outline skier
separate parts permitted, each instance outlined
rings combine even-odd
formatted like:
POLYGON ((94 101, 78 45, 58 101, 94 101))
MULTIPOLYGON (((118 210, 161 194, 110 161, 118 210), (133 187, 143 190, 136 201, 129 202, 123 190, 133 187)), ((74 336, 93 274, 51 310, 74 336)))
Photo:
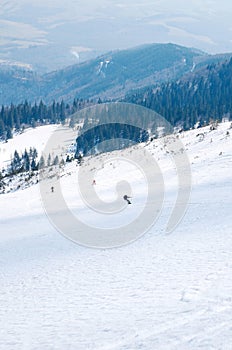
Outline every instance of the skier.
POLYGON ((132 198, 127 195, 124 195, 123 198, 126 202, 127 201, 128 204, 132 204, 131 203, 129 199, 130 198, 132 198))
POLYGON ((92 185, 96 185, 96 180, 93 180, 92 185))
POLYGON ((52 194, 54 191, 54 187, 52 185, 51 190, 52 194))

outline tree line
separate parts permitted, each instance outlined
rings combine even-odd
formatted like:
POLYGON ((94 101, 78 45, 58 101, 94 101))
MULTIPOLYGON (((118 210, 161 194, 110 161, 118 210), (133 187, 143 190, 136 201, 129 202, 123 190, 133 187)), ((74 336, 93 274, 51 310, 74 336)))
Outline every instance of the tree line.
MULTIPOLYGON (((212 64, 196 72, 177 81, 151 87, 130 94, 122 101, 144 106, 153 110, 162 115, 173 127, 177 127, 187 130, 197 125, 201 126, 209 124, 212 120, 220 122, 225 116, 232 121, 232 59, 223 63, 212 64)), ((2 106, 0 109, 0 139, 7 140, 12 137, 12 131, 22 131, 27 127, 35 127, 39 125, 54 123, 64 123, 66 118, 80 110, 95 104, 93 101, 85 100, 76 98, 71 104, 66 104, 63 100, 47 105, 42 101, 32 104, 27 101, 18 105, 2 106)), ((105 146, 106 151, 119 148, 127 147, 131 141, 136 143, 145 141, 149 137, 145 130, 154 129, 155 123, 151 129, 150 122, 145 116, 144 132, 129 127, 124 125, 124 129, 120 129, 121 125, 113 123, 115 110, 113 109, 105 113, 101 112, 101 119, 106 125, 99 128, 95 128, 99 123, 99 115, 95 114, 93 108, 93 116, 89 110, 83 116, 84 121, 83 130, 86 134, 77 139, 77 149, 76 156, 80 153, 84 155, 102 151, 100 144, 104 141, 115 139, 110 146, 105 146), (86 132, 90 127, 93 131, 86 132)), ((120 123, 125 124, 131 124, 126 119, 126 111, 122 116, 120 123)), ((115 109, 119 106, 115 103, 115 109)), ((99 98, 98 104, 102 102, 99 98)), ((141 117, 136 115, 135 118, 141 117)))
POLYGON ((91 122, 91 128, 88 129, 88 119, 86 119, 83 128, 84 132, 76 138, 76 151, 75 158, 79 159, 80 156, 94 155, 95 154, 105 152, 109 152, 115 150, 122 149, 133 145, 137 143, 146 142, 149 138, 149 134, 147 130, 125 123, 117 123, 109 122, 105 124, 97 125, 93 126, 91 122))
POLYGON ((38 152, 36 148, 34 148, 30 147, 29 152, 26 148, 22 154, 21 154, 16 150, 15 149, 14 154, 7 169, 3 169, 1 173, 0 174, 0 179, 1 179, 6 176, 16 175, 17 174, 25 172, 29 172, 32 173, 44 168, 54 166, 60 165, 61 166, 65 164, 65 163, 64 159, 59 160, 59 158, 56 154, 53 159, 50 153, 49 153, 46 159, 43 153, 38 160, 38 152))
POLYGON ((138 104, 151 109, 163 116, 173 126, 178 126, 186 130, 193 128, 196 124, 199 126, 207 125, 213 120, 221 121, 225 117, 232 121, 232 59, 223 63, 212 64, 192 75, 181 80, 164 84, 160 86, 152 87, 138 91, 126 96, 125 101, 128 102, 138 104))
POLYGON ((10 106, 4 106, 0 107, 0 139, 6 141, 13 137, 13 131, 19 132, 23 131, 26 127, 35 127, 39 125, 49 124, 64 123, 66 118, 77 111, 86 107, 94 103, 92 101, 75 98, 72 104, 65 103, 63 100, 60 102, 53 101, 53 103, 47 106, 42 100, 38 103, 31 104, 27 100, 17 105, 13 104, 12 102, 10 106))

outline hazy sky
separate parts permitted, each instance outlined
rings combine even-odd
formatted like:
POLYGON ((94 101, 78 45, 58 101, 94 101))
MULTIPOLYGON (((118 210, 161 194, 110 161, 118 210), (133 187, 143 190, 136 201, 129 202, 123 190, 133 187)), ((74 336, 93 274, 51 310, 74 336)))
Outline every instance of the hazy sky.
POLYGON ((32 45, 55 46, 61 46, 78 57, 79 54, 93 50, 106 51, 113 49, 130 47, 144 43, 159 42, 171 42, 187 46, 195 47, 211 53, 232 51, 232 4, 231 0, 216 1, 212 0, 156 0, 152 1, 146 0, 142 2, 134 0, 40 0, 0 0, 0 44, 4 50, 9 50, 13 47, 26 48, 32 45))

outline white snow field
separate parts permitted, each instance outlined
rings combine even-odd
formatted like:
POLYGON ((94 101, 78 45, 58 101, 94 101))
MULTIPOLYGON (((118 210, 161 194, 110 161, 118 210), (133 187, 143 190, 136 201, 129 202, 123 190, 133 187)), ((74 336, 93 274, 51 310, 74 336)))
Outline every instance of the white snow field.
MULTIPOLYGON (((208 131, 210 126, 179 134, 191 163, 192 177, 192 190, 185 217, 171 234, 164 233, 175 200, 177 183, 173 162, 157 140, 144 147, 153 152, 162 170, 165 181, 165 198, 160 217, 149 231, 135 242, 118 248, 106 249, 93 249, 75 244, 56 231, 44 212, 40 196, 39 185, 0 195, 0 279, 0 349, 5 350, 88 350, 138 350, 183 350, 202 349, 232 350, 232 137, 229 121, 219 125, 216 131, 208 131)), ((2 167, 15 149, 33 146, 40 148, 55 128, 50 126, 43 126, 26 132, 5 144, 1 144, 0 163, 2 167)), ((81 200, 76 194, 76 164, 70 163, 61 181, 66 199, 72 212, 81 212, 82 218, 94 224, 95 214, 80 204, 81 200)), ((113 193, 113 185, 121 175, 119 158, 123 151, 118 151, 111 155, 116 158, 96 175, 96 190, 106 202, 113 193)), ((146 194, 145 186, 136 171, 128 165, 124 170, 125 176, 131 181, 133 192, 132 204, 120 213, 120 221, 133 219, 133 214, 137 216, 146 194)), ((104 154, 89 160, 100 164, 104 163, 104 154)))

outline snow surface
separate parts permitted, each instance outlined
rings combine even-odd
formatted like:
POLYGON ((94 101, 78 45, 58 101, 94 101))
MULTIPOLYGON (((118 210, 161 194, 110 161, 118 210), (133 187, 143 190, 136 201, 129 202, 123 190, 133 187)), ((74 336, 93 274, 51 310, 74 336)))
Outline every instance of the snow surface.
POLYGON ((13 138, 8 140, 7 143, 3 142, 0 142, 0 171, 7 166, 14 155, 14 151, 17 150, 21 154, 27 149, 28 152, 31 147, 37 149, 39 156, 43 150, 48 139, 52 133, 57 127, 57 125, 45 125, 47 126, 39 127, 36 129, 31 128, 27 129, 22 133, 13 138))
MULTIPOLYGON (((175 199, 177 184, 175 170, 169 155, 157 139, 146 146, 155 156, 162 170, 166 186, 165 199, 160 218, 143 237, 133 243, 120 248, 101 250, 87 248, 74 244, 56 231, 43 211, 38 185, 0 196, 1 213, 0 256, 0 349, 67 349, 122 350, 217 349, 230 350, 232 342, 232 237, 231 223, 232 209, 231 186, 232 147, 230 123, 223 123, 214 131, 209 131, 209 127, 182 133, 180 137, 186 148, 192 168, 192 192, 185 217, 172 234, 166 235, 165 228, 175 199), (204 138, 200 139, 199 133, 204 133, 204 138)), ((2 165, 9 157, 15 147, 42 146, 54 128, 46 126, 37 128, 15 138, 7 144, 0 144, 5 149, 0 154, 2 165)), ((96 173, 96 191, 106 200, 113 191, 113 184, 121 175, 119 158, 123 151, 112 153, 114 160, 96 173)), ((67 174, 61 178, 65 198, 73 211, 80 211, 83 218, 96 223, 94 215, 89 209, 82 206, 80 198, 75 195, 76 164, 67 165, 67 174)), ((119 219, 126 220, 143 204, 144 181, 129 165, 127 169, 133 191, 133 202, 130 215, 127 207, 119 219)), ((87 161, 95 161, 104 162, 104 154, 87 161)))

